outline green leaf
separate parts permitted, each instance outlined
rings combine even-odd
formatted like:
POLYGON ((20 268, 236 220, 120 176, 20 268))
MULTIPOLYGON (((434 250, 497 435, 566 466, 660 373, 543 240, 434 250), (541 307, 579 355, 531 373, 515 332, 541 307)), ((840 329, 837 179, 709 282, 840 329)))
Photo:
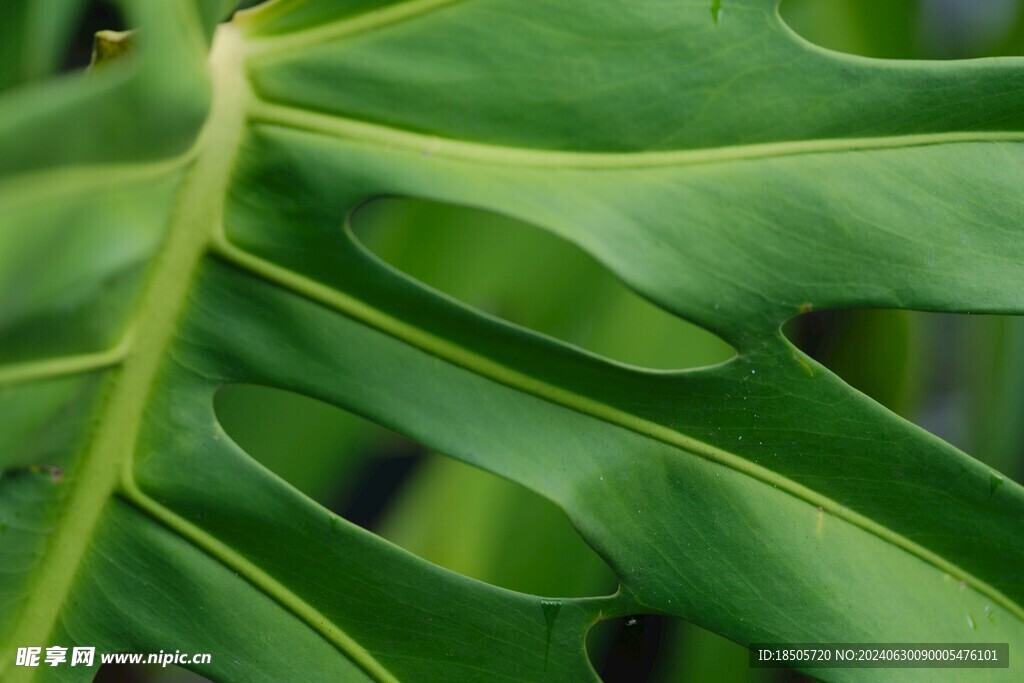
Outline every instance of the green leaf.
MULTIPOLYGON (((1024 647, 1024 489, 980 463, 882 408, 797 351, 779 331, 784 321, 810 308, 880 307, 1020 314, 1024 243, 1019 238, 1024 69, 1019 59, 892 63, 832 53, 807 43, 781 22, 775 0, 730 0, 713 14, 707 2, 536 0, 361 2, 280 1, 242 13, 218 30, 205 63, 207 12, 184 0, 126 5, 140 39, 137 54, 97 72, 11 90, 0 103, 0 211, 0 396, 4 473, 0 481, 0 675, 6 680, 87 679, 89 669, 14 667, 17 646, 92 645, 103 651, 210 652, 212 662, 192 667, 214 680, 594 680, 583 637, 596 621, 645 611, 679 616, 743 643, 831 641, 1005 642, 1024 647), (560 507, 621 581, 615 595, 570 600, 505 591, 436 567, 334 516, 258 464, 228 438, 213 412, 217 390, 238 382, 282 388, 332 403, 529 489, 560 507), (346 218, 366 200, 387 194, 475 208, 525 221, 575 244, 651 302, 720 336, 739 352, 729 363, 665 373, 622 365, 465 307, 382 264, 353 237, 346 218)), ((893 670, 816 670, 828 680, 892 680, 893 670)), ((943 671, 964 680, 1012 680, 1018 670, 943 671)), ((905 669, 900 678, 935 681, 935 671, 905 669)))

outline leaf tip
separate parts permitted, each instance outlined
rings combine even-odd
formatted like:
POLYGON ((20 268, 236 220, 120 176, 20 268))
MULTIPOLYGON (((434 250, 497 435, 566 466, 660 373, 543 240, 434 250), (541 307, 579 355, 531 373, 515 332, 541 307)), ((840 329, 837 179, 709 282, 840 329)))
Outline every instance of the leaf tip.
POLYGON ((102 30, 95 33, 91 60, 89 68, 94 70, 117 60, 130 53, 134 48, 136 30, 124 31, 102 30))

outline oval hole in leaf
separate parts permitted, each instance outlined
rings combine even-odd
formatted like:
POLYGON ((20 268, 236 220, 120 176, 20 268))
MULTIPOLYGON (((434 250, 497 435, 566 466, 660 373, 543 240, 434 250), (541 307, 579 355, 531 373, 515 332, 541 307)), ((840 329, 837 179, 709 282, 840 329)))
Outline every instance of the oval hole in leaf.
POLYGON ((530 490, 485 471, 444 456, 428 453, 423 446, 361 417, 310 398, 282 390, 252 385, 230 385, 219 390, 214 401, 218 420, 233 440, 257 460, 301 491, 345 519, 374 532, 430 562, 493 585, 535 595, 574 597, 611 594, 618 580, 602 559, 585 543, 558 507, 530 490))
POLYGON ((369 250, 400 271, 481 311, 615 360, 637 366, 660 369, 676 369, 716 364, 737 354, 730 345, 712 333, 667 312, 625 287, 594 259, 573 244, 536 227, 492 213, 452 205, 401 198, 384 198, 368 202, 351 217, 354 233, 369 250))
POLYGON ((1024 409, 1024 317, 956 314, 877 309, 820 310, 792 318, 782 329, 794 345, 842 378, 848 384, 902 416, 1012 478, 1024 480, 1024 425, 1019 418, 1024 409))
POLYGON ((105 664, 100 667, 92 683, 209 683, 210 679, 205 678, 199 674, 184 668, 172 665, 165 667, 155 664, 146 665, 116 664, 105 664))
POLYGON ((780 9, 782 17, 794 31, 812 43, 831 50, 870 57, 896 59, 955 59, 1024 54, 1024 9, 1020 0, 854 0, 785 0, 780 9))

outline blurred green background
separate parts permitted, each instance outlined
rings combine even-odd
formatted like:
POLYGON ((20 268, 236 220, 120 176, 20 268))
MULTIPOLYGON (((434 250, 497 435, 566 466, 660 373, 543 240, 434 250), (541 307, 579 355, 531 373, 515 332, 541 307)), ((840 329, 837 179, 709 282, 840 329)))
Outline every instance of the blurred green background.
MULTIPOLYGON (((231 386, 219 392, 215 406, 227 432, 250 454, 301 491, 348 519, 441 566, 496 585, 544 596, 585 596, 612 593, 617 585, 609 569, 580 539, 557 507, 518 486, 425 449, 358 417, 302 397, 262 387, 231 386)), ((381 199, 362 207, 352 219, 356 234, 370 250, 401 271, 476 308, 621 362, 661 369, 693 367, 727 360, 733 350, 714 336, 669 315, 630 292, 579 250, 541 231, 496 215, 402 199, 381 199)), ((791 340, 861 391, 1011 477, 1024 481, 1024 476, 1024 360, 1024 321, 1011 318, 867 310, 813 313, 790 322, 786 330, 791 340)), ((872 57, 941 59, 1023 54, 1024 14, 1021 0, 785 0, 781 13, 798 33, 825 47, 872 57)), ((683 621, 640 616, 599 625, 586 644, 605 682, 774 682, 811 680, 788 670, 749 670, 745 648, 683 621)), ((70 70, 87 63, 93 31, 119 27, 117 13, 108 2, 85 4, 65 66, 70 70)), ((184 670, 109 666, 96 680, 183 682, 205 680, 184 670)))

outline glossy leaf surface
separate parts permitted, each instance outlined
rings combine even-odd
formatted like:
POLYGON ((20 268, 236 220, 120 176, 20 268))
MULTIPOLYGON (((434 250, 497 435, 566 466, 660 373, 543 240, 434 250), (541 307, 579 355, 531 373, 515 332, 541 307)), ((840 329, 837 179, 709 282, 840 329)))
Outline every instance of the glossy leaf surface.
MULTIPOLYGON (((139 50, 95 72, 13 86, 0 99, 0 284, 0 567, 0 675, 6 680, 89 679, 87 668, 15 668, 16 646, 76 643, 111 651, 210 651, 213 663, 197 669, 214 680, 594 680, 584 649, 585 632, 598 620, 646 611, 680 616, 741 642, 1005 642, 1024 647, 1024 489, 877 405, 793 348, 779 330, 786 320, 811 308, 879 307, 1001 313, 1024 312, 1020 185, 1024 146, 1024 63, 1017 59, 893 63, 826 52, 797 37, 779 18, 776 0, 731 0, 714 14, 704 1, 418 0, 385 3, 282 0, 240 14, 208 40, 215 10, 182 0, 127 3, 129 25, 140 27, 139 50), (217 389, 240 382, 303 393, 363 416, 438 451, 516 482, 557 504, 621 581, 616 595, 572 600, 505 591, 435 567, 330 513, 263 468, 226 437, 213 412, 217 389), (352 236, 348 219, 367 199, 400 195, 505 214, 569 240, 650 301, 719 335, 738 351, 731 362, 666 373, 616 363, 470 309, 384 265, 352 236)), ((819 670, 829 680, 1013 680, 1015 671, 819 670)))

